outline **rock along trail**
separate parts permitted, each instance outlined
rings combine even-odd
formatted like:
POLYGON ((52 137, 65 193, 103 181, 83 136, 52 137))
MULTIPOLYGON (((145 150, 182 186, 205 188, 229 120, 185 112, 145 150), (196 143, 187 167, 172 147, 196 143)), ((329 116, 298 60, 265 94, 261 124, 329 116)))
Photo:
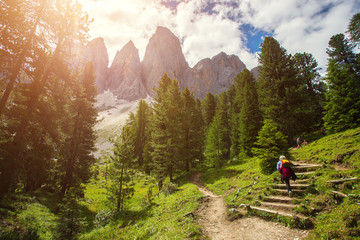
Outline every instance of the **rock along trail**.
POLYGON ((198 212, 199 218, 199 223, 203 228, 204 233, 211 239, 216 240, 226 240, 230 239, 247 240, 263 240, 261 239, 268 240, 276 239, 283 240, 298 240, 303 239, 307 236, 308 232, 303 230, 291 229, 279 224, 273 222, 269 222, 259 218, 254 217, 238 219, 239 220, 231 221, 227 220, 227 210, 225 200, 221 197, 206 189, 202 184, 200 179, 201 177, 201 173, 196 173, 188 180, 199 187, 200 192, 204 194, 204 201, 198 212))

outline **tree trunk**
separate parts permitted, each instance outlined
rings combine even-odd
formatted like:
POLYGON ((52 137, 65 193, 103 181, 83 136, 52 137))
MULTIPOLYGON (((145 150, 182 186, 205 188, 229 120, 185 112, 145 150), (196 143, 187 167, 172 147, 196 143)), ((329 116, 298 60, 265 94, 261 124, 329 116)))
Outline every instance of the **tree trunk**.
POLYGON ((170 182, 173 182, 173 167, 170 163, 169 168, 169 172, 170 182))

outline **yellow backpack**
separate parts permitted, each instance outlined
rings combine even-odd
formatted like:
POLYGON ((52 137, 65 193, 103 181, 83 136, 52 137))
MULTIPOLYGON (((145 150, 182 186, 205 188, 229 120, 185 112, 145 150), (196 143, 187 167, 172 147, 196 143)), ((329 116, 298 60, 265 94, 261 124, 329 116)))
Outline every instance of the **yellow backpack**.
POLYGON ((282 164, 282 167, 287 168, 291 167, 290 166, 290 161, 286 159, 282 159, 284 160, 281 160, 282 164))

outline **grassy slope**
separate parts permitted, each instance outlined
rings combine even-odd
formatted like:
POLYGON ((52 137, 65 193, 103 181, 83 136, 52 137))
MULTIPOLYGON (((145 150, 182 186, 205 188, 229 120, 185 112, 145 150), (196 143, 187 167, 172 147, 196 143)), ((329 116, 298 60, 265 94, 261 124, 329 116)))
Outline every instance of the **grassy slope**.
MULTIPOLYGON (((105 226, 94 230, 81 236, 80 239, 174 239, 197 238, 201 235, 200 228, 191 214, 187 214, 193 212, 199 207, 202 196, 194 184, 182 184, 176 192, 168 195, 154 191, 156 195, 153 199, 151 204, 144 204, 144 199, 147 193, 148 188, 153 187, 152 180, 148 180, 140 179, 135 186, 136 192, 133 198, 127 202, 125 213, 115 219, 105 226)), ((102 204, 106 203, 106 198, 99 199, 98 196, 104 197, 103 193, 99 195, 97 192, 104 187, 93 182, 93 184, 87 188, 87 195, 86 197, 97 210, 107 208, 102 204)))
MULTIPOLYGON (((360 239, 360 197, 360 180, 337 184, 325 183, 330 180, 352 177, 360 177, 360 128, 352 130, 324 137, 300 149, 291 152, 294 161, 308 162, 322 164, 324 167, 318 170, 310 183, 312 184, 307 194, 301 201, 301 206, 295 210, 315 219, 314 221, 315 227, 308 239, 360 239), (335 195, 332 190, 338 191, 350 195, 346 198, 342 198, 335 195)), ((276 171, 270 175, 265 175, 261 174, 258 166, 259 161, 256 157, 252 159, 248 159, 242 163, 210 171, 203 175, 203 180, 206 186, 218 194, 223 195, 229 207, 235 207, 242 203, 256 205, 266 195, 271 193, 271 185, 274 183, 279 183, 279 176, 276 171), (252 188, 247 186, 257 181, 252 188)), ((276 220, 284 223, 289 226, 294 226, 292 220, 286 220, 278 217, 276 220)))
MULTIPOLYGON (((169 195, 161 194, 153 198, 152 204, 143 204, 149 187, 153 187, 153 195, 157 194, 155 183, 150 177, 140 176, 134 180, 136 191, 134 197, 127 201, 126 211, 123 215, 118 216, 105 226, 96 228, 93 224, 97 212, 110 210, 106 196, 108 181, 104 176, 104 169, 102 167, 100 177, 86 185, 85 199, 79 202, 79 208, 82 212, 82 216, 86 218, 88 226, 80 236, 80 239, 183 239, 188 238, 197 239, 201 238, 201 231, 194 217, 188 213, 195 212, 201 203, 202 196, 194 185, 186 183, 185 177, 179 183, 179 190, 169 195)), ((342 133, 331 135, 312 142, 307 146, 292 152, 294 161, 298 160, 324 164, 324 168, 317 171, 317 178, 312 181, 312 189, 306 197, 301 201, 302 207, 295 210, 315 218, 315 228, 309 239, 331 239, 335 238, 354 239, 360 235, 360 210, 359 201, 360 187, 359 180, 336 185, 326 183, 327 180, 349 177, 360 176, 360 128, 342 133), (337 190, 351 196, 344 199, 336 196, 329 190, 337 190), (334 165, 341 167, 342 171, 334 169, 334 165)), ((254 158, 218 169, 210 170, 203 174, 203 180, 206 186, 219 195, 223 195, 229 207, 236 207, 242 204, 249 204, 256 205, 266 194, 270 194, 272 190, 271 185, 279 182, 279 175, 275 172, 270 175, 262 175, 258 166, 259 159, 254 158)), ((0 209, 0 218, 1 232, 19 228, 23 234, 31 235, 35 230, 41 239, 50 239, 55 236, 58 222, 56 197, 51 194, 38 192, 32 195, 16 194, 10 198, 6 208, 0 209)), ((292 226, 292 222, 279 218, 276 220, 292 226)), ((19 239, 15 232, 11 237, 3 239, 19 239)))

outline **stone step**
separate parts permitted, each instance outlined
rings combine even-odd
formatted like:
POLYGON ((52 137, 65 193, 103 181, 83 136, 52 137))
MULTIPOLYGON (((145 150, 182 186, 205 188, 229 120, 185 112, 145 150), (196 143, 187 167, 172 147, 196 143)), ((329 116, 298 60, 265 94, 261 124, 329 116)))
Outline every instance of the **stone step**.
MULTIPOLYGON (((291 189, 306 189, 311 185, 307 184, 295 183, 290 182, 291 189)), ((276 184, 275 183, 274 188, 279 189, 286 189, 286 185, 284 184, 276 184)))
MULTIPOLYGON (((274 189, 276 194, 279 195, 283 196, 287 196, 289 195, 287 190, 285 189, 274 189)), ((307 190, 297 189, 292 189, 293 196, 299 196, 303 195, 306 191, 307 190)))
POLYGON ((250 206, 250 210, 253 210, 268 213, 272 214, 277 215, 288 217, 295 218, 307 219, 307 217, 301 214, 296 214, 292 212, 284 211, 280 210, 276 210, 270 209, 266 207, 261 207, 250 206))
POLYGON ((322 167, 321 165, 293 165, 292 168, 293 169, 295 173, 306 172, 310 171, 314 171, 322 167))
POLYGON ((264 198, 264 201, 267 202, 271 202, 288 203, 292 203, 297 200, 300 201, 301 201, 301 198, 290 197, 286 196, 268 196, 264 198))
POLYGON ((298 206, 298 205, 287 203, 283 203, 267 202, 261 202, 261 206, 263 207, 267 207, 265 208, 275 210, 289 211, 291 214, 292 209, 298 206))
POLYGON ((310 180, 310 178, 305 178, 307 179, 298 179, 297 178, 296 183, 308 183, 310 180))

